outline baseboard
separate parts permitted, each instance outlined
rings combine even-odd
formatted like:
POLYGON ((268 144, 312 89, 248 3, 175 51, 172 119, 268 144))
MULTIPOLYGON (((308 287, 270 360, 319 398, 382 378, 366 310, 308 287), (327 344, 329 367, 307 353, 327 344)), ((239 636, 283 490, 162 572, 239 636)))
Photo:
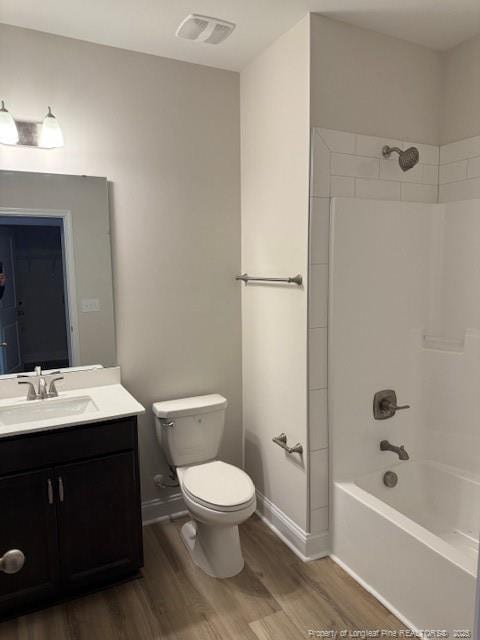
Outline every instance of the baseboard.
MULTIPOLYGON (((330 552, 328 531, 318 534, 313 534, 304 531, 267 498, 257 491, 257 515, 301 560, 305 562, 327 556, 330 552)), ((176 518, 188 514, 180 491, 166 496, 144 501, 142 505, 142 516, 143 526, 176 518)))
POLYGON ((187 514, 187 513, 181 492, 177 492, 169 495, 142 502, 142 521, 144 526, 154 523, 176 518, 187 514))
POLYGON ((273 503, 261 493, 257 491, 257 514, 260 518, 301 560, 305 562, 327 556, 330 552, 329 543, 330 542, 329 533, 326 531, 319 534, 314 534, 306 532, 294 522, 273 503))
POLYGON ((423 634, 397 609, 385 598, 363 579, 345 563, 335 555, 331 553, 330 558, 337 564, 357 582, 377 600, 395 616, 409 629, 415 633, 419 637, 423 637, 423 634))

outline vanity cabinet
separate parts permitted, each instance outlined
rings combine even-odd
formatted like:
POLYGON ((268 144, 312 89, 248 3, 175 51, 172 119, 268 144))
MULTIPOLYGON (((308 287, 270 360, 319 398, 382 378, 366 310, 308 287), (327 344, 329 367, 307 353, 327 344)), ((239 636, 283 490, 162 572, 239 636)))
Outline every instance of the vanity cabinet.
POLYGON ((0 571, 0 612, 8 612, 22 606, 28 606, 55 596, 59 583, 59 560, 57 540, 56 511, 49 502, 48 482, 51 475, 51 469, 40 470, 0 478, 0 555, 10 550, 22 550, 26 560, 20 572, 9 574, 0 571))
POLYGON ((6 617, 26 609, 46 604, 136 574, 143 563, 136 417, 118 420, 0 439, 0 557, 10 550, 19 550, 26 556, 23 566, 15 573, 0 572, 0 616, 6 617))
POLYGON ((58 529, 60 556, 62 560, 62 572, 65 588, 72 589, 89 585, 94 581, 101 581, 114 575, 120 575, 137 568, 139 563, 138 516, 135 457, 133 452, 123 452, 96 459, 83 461, 61 466, 55 469, 55 481, 59 487, 58 520, 58 529))

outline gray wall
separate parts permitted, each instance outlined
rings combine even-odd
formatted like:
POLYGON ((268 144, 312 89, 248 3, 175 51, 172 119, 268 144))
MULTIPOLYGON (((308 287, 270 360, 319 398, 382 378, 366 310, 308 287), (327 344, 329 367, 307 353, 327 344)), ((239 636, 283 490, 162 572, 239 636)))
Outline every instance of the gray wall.
POLYGON ((224 394, 230 402, 221 456, 235 463, 241 463, 241 341, 240 286, 233 280, 240 267, 239 75, 235 73, 213 69, 0 25, 0 76, 2 80, 2 97, 17 118, 39 119, 50 103, 62 124, 66 145, 63 150, 47 151, 0 147, 0 168, 32 171, 106 176, 112 184, 110 199, 118 360, 125 385, 149 410, 140 422, 143 493, 145 500, 160 495, 151 479, 161 463, 150 411, 151 401, 215 391, 224 394))
POLYGON ((480 135, 480 35, 464 42, 443 54, 444 73, 443 84, 443 94, 441 103, 442 115, 442 128, 441 143, 444 144, 475 136, 480 135))
POLYGON ((401 140, 407 140, 432 144, 440 144, 440 108, 442 73, 441 54, 420 46, 320 16, 311 14, 311 124, 315 127, 321 127, 401 140))

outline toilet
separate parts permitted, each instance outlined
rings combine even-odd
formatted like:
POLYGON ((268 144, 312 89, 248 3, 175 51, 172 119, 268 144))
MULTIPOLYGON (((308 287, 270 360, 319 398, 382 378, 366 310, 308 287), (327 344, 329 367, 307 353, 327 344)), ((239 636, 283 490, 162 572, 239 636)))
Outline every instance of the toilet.
POLYGON ((169 464, 175 467, 184 501, 192 519, 182 527, 181 534, 195 564, 211 577, 226 578, 237 574, 245 567, 241 549, 238 526, 249 518, 256 509, 255 487, 251 479, 242 469, 216 459, 224 429, 227 400, 219 394, 206 395, 153 403, 157 436, 169 464))

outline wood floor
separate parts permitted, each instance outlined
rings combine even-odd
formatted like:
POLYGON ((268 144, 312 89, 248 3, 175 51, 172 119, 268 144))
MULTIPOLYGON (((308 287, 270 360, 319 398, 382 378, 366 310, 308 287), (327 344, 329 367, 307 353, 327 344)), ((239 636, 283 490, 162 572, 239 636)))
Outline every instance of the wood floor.
POLYGON ((331 560, 327 558, 308 563, 301 562, 256 516, 240 527, 246 566, 241 574, 231 579, 217 580, 208 577, 193 565, 179 535, 184 520, 148 526, 144 529, 145 567, 142 578, 35 613, 0 624, 0 640, 222 640, 234 639, 251 640, 291 640, 314 637, 309 631, 385 629, 396 630, 403 628, 400 622, 331 560))

